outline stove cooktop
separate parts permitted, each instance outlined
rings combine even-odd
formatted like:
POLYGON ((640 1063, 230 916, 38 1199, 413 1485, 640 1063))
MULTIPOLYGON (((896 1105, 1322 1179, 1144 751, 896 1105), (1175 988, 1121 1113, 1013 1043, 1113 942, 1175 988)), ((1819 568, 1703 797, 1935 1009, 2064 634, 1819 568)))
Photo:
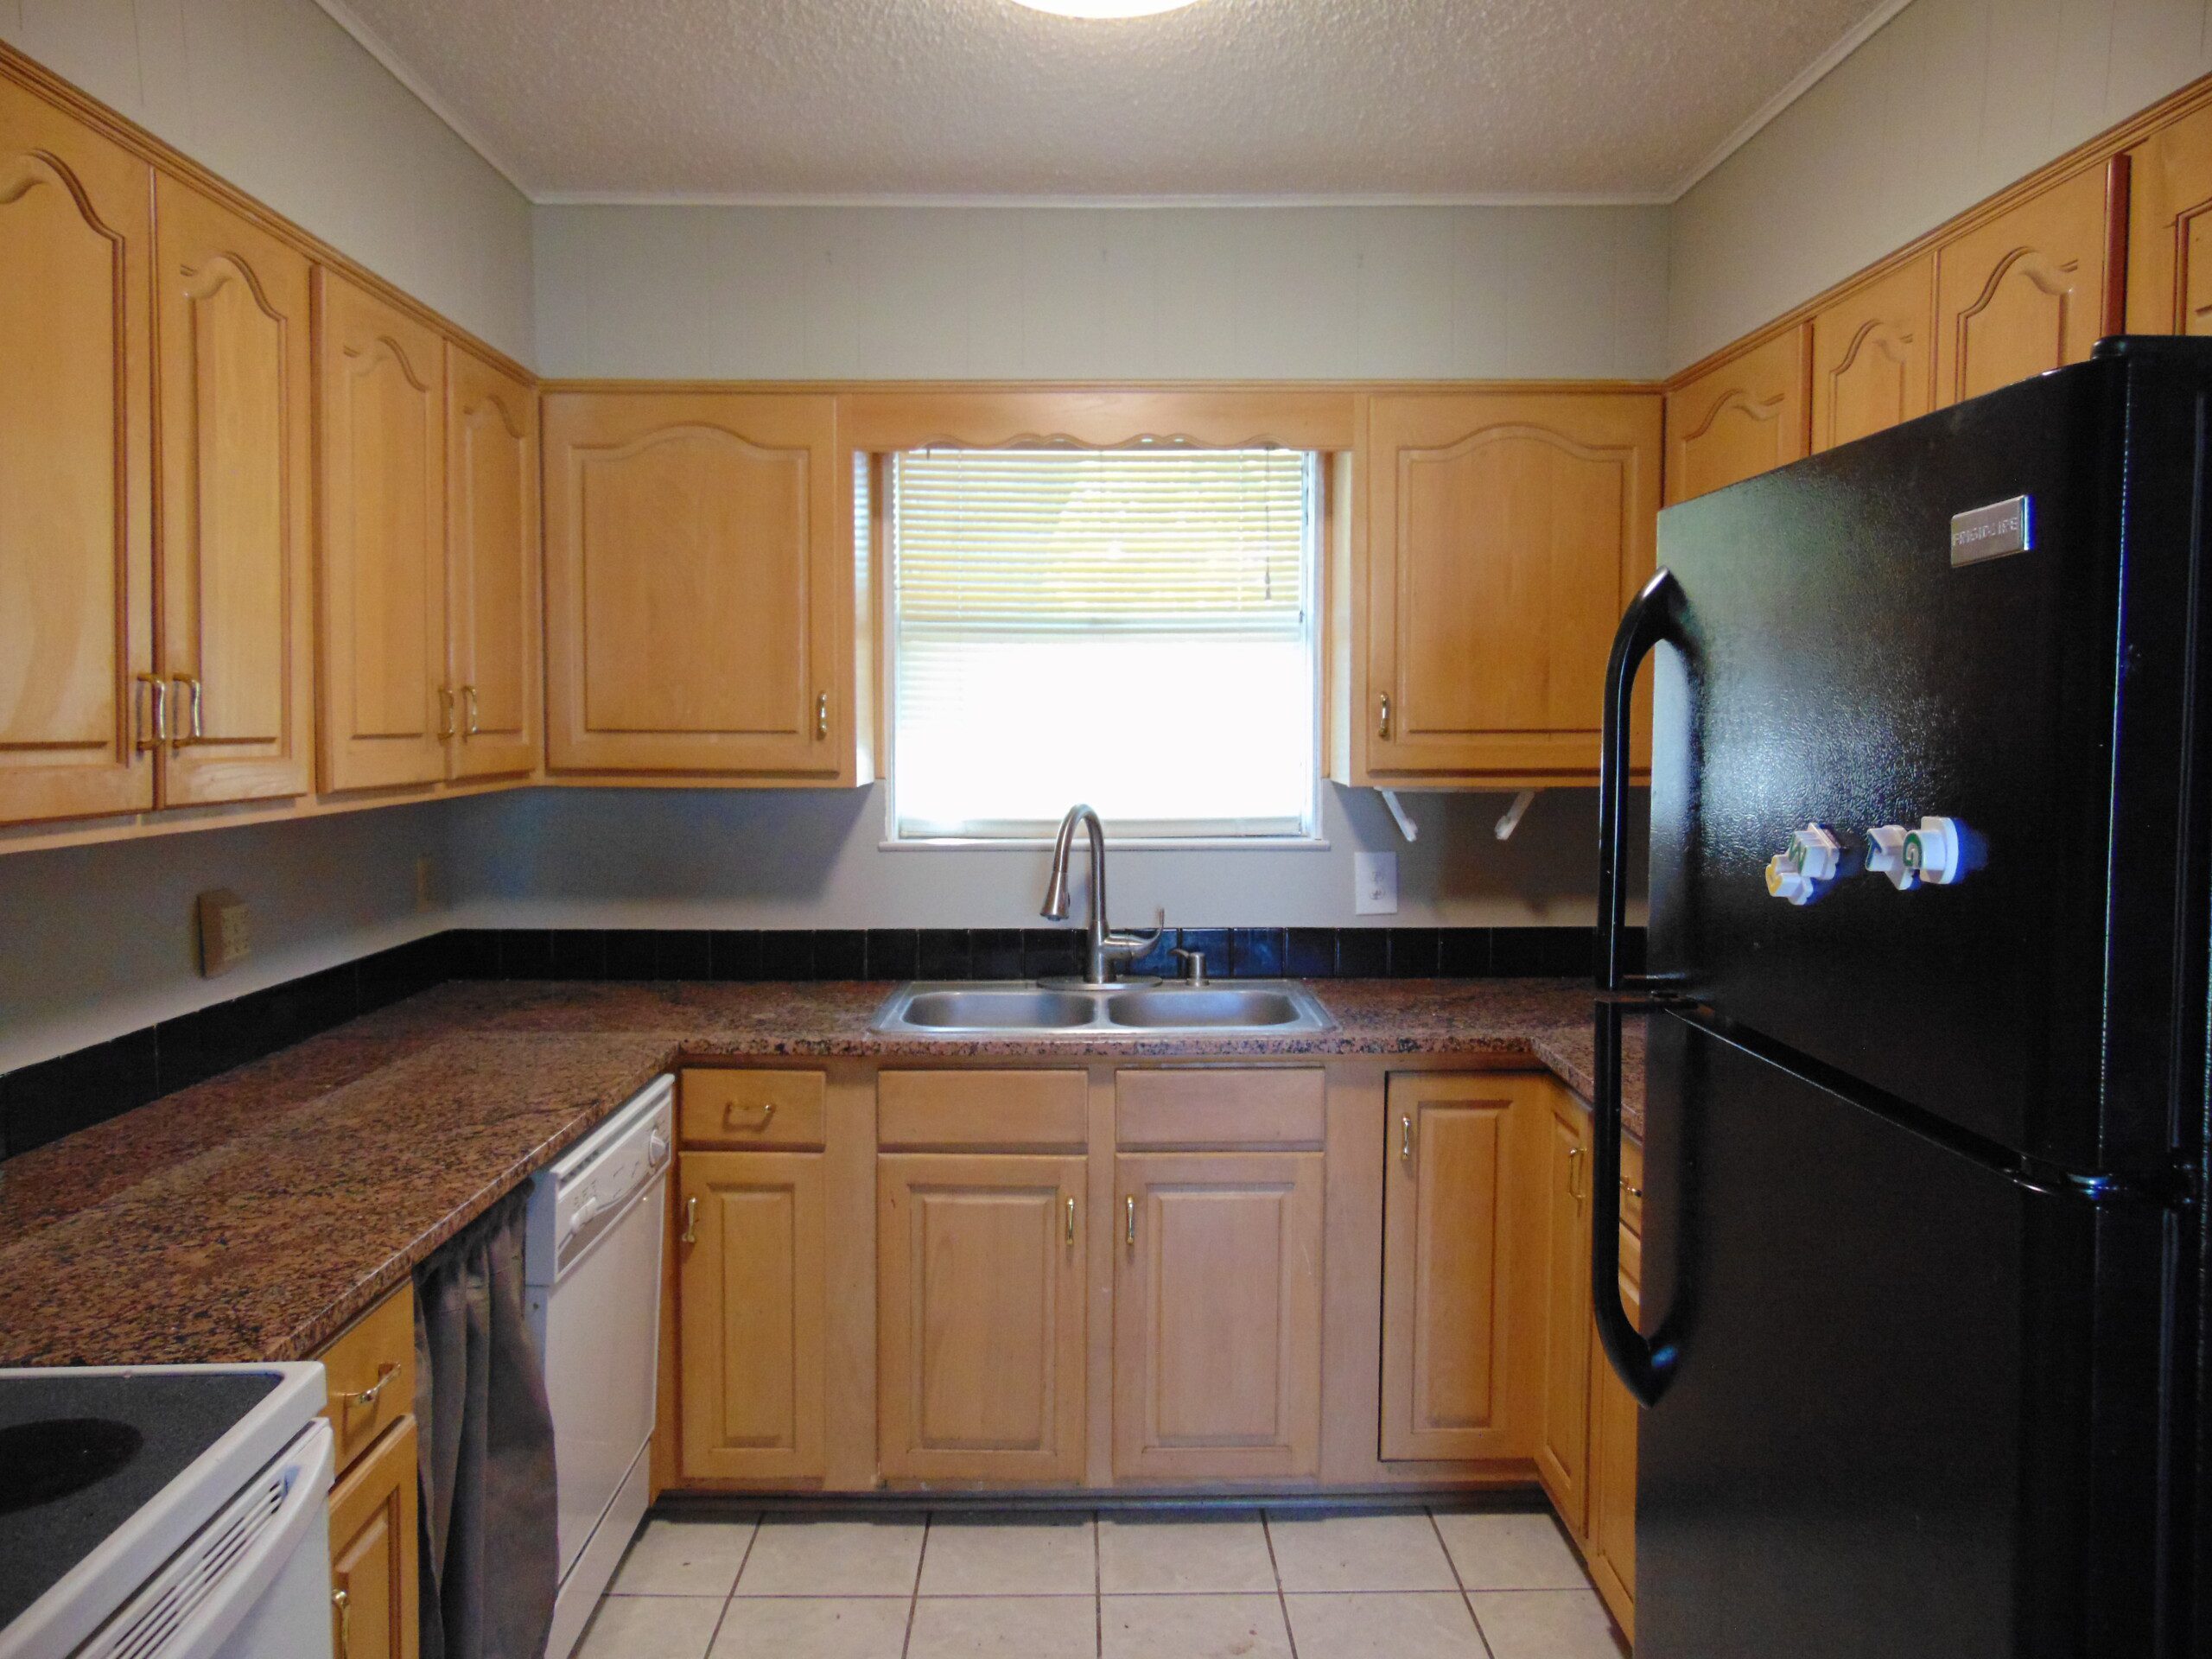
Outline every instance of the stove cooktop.
POLYGON ((283 1377, 276 1370, 195 1375, 158 1371, 93 1375, 59 1369, 48 1374, 0 1376, 0 1630, 7 1626, 279 1386, 283 1377))

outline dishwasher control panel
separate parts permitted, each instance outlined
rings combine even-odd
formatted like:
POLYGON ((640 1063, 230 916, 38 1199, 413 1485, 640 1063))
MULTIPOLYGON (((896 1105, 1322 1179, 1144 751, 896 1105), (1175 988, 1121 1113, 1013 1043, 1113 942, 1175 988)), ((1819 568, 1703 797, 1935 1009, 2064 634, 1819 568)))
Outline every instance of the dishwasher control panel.
POLYGON ((632 1099, 582 1142, 538 1176, 531 1195, 525 1252, 525 1280, 531 1284, 546 1284, 642 1191, 664 1173, 673 1154, 674 1080, 664 1077, 632 1099))

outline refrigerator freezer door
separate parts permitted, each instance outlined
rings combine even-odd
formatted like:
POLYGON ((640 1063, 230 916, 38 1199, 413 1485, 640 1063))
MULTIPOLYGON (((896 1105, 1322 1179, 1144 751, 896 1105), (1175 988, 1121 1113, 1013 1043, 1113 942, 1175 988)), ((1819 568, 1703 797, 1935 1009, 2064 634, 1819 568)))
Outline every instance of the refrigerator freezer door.
POLYGON ((2202 406, 2212 350, 2146 347, 2127 349, 1932 416, 1662 513, 1659 556, 1681 586, 1688 652, 1659 652, 1653 765, 1651 967, 1661 980, 1751 1028, 1993 1142, 2077 1168, 2131 1173, 2157 1166, 2173 1141, 2173 1035, 2188 998, 2174 920, 2190 893, 2183 861, 2208 835, 2187 829, 2189 712, 2201 594, 2192 585, 2202 406), (1957 526, 1993 503, 2031 518, 2020 550, 1960 560, 1957 526))
POLYGON ((2043 1193, 1671 1014, 1650 1029, 1644 1306, 1650 1316, 1681 1305, 1680 1367, 1642 1426, 1638 1538, 1638 1659, 2016 1659, 2021 1655, 2152 1655, 2159 1593, 2155 1530, 2160 1264, 2169 1243, 2163 1211, 2108 1214, 2071 1193, 2043 1193))

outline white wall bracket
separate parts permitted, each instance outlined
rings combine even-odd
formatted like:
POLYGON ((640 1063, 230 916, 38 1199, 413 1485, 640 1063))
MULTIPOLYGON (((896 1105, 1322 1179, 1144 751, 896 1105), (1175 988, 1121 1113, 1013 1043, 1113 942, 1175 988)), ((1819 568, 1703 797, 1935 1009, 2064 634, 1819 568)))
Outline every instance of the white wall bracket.
POLYGON ((1510 840, 1519 826, 1524 815, 1534 802, 1539 791, 1531 789, 1520 791, 1514 798, 1510 806, 1497 822, 1494 830, 1495 836, 1501 841, 1510 840))
POLYGON ((1397 791, 1392 789, 1383 788, 1376 791, 1406 842, 1411 844, 1418 840, 1418 827, 1400 799, 1397 791))

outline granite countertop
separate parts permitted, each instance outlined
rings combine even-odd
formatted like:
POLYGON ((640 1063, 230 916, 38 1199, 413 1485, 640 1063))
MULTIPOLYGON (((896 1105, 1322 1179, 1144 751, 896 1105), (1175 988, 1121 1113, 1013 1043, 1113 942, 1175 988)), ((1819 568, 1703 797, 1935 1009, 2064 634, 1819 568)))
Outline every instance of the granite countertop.
MULTIPOLYGON (((1313 982, 1339 1029, 1286 1036, 939 1039, 876 1036, 868 1026, 891 985, 455 982, 10 1160, 0 1174, 0 1364, 207 1363, 302 1358, 321 1347, 462 1228, 680 1058, 1262 1058, 1480 1054, 1541 1064, 1586 1097, 1593 1088, 1591 992, 1569 980, 1313 982)), ((1642 1033, 1630 1023, 1624 1118, 1642 1133, 1642 1033)))

